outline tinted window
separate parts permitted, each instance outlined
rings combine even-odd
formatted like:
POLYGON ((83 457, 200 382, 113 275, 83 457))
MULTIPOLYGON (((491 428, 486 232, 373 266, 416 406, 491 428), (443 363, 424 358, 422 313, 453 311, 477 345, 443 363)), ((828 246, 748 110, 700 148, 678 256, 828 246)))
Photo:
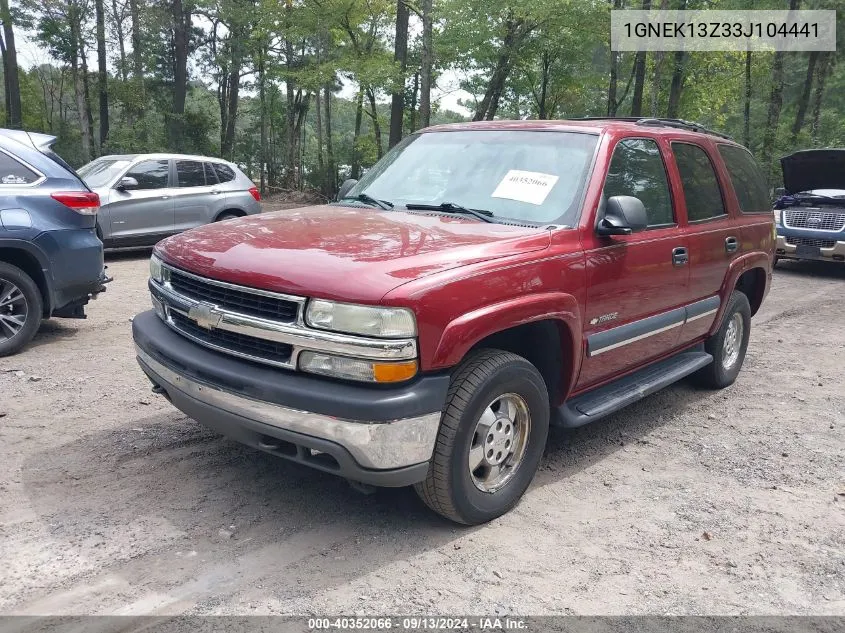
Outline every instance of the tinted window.
POLYGON ((694 145, 683 143, 673 143, 672 146, 679 172, 686 202, 688 220, 692 222, 725 215, 725 211, 720 188, 711 161, 703 149, 694 145))
POLYGON ((198 161, 190 161, 178 160, 176 163, 178 183, 178 187, 197 187, 206 185, 203 163, 198 161))
POLYGON ((718 148, 728 170, 732 184, 737 196, 741 212, 770 212, 771 204, 762 173, 749 151, 739 147, 719 144, 718 148))
POLYGON ((20 163, 16 160, 4 153, 0 151, 0 184, 5 185, 20 185, 32 183, 41 178, 38 174, 20 163))
POLYGON ((644 204, 647 214, 649 227, 675 223, 672 205, 665 168, 657 143, 648 139, 624 139, 616 145, 605 182, 604 193, 605 198, 622 195, 638 197, 644 204))
POLYGON ((135 189, 153 189, 166 188, 168 185, 169 161, 165 160, 148 160, 137 164, 128 171, 124 176, 135 178, 139 186, 135 189))
POLYGON ((218 184, 218 179, 215 173, 214 168, 212 164, 205 162, 204 165, 205 175, 207 185, 218 184))
POLYGON ((213 163, 214 168, 218 177, 220 183, 229 182, 235 178, 235 173, 229 166, 219 163, 213 163))

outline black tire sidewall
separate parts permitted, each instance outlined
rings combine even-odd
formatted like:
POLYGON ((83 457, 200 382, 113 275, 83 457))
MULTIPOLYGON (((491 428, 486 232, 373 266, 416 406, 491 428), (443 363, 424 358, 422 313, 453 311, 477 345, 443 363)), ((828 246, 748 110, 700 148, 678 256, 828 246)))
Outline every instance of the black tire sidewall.
POLYGON ((708 341, 707 350, 714 358, 714 378, 718 386, 728 386, 735 381, 743 365, 750 338, 751 316, 750 306, 746 296, 740 292, 734 292, 730 299, 719 329, 713 337, 708 341), (741 343, 739 357, 733 366, 729 369, 725 369, 722 363, 724 349, 723 345, 728 326, 735 313, 741 313, 743 321, 743 337, 741 343))
POLYGON ((23 328, 11 338, 0 342, 0 357, 9 355, 16 352, 32 340, 38 330, 42 317, 43 303, 40 291, 32 278, 22 270, 12 265, 0 261, 0 279, 10 281, 21 290, 27 302, 27 316, 23 328))
POLYGON ((542 378, 534 367, 526 361, 512 361, 485 379, 472 395, 460 418, 460 425, 455 437, 450 462, 450 476, 455 508, 466 522, 474 524, 488 521, 506 512, 516 504, 532 481, 544 451, 549 427, 549 409, 548 396, 542 378), (497 397, 507 393, 516 393, 526 401, 531 418, 531 427, 525 454, 515 474, 504 487, 492 493, 483 492, 473 484, 467 464, 468 455, 478 419, 484 409, 497 397))

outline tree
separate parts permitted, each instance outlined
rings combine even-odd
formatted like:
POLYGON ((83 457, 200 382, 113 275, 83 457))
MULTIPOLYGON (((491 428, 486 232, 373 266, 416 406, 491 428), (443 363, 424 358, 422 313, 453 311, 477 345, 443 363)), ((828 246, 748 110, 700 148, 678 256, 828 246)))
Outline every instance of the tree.
POLYGON ((432 0, 421 0, 422 35, 422 49, 420 61, 419 86, 420 95, 419 112, 419 127, 424 128, 429 126, 431 114, 431 97, 433 62, 433 31, 432 0))
MULTIPOLYGON (((634 84, 631 109, 631 116, 638 117, 642 115, 642 102, 646 69, 647 55, 646 51, 642 50, 636 52, 634 64, 634 84)), ((649 10, 651 7, 651 0, 642 0, 642 10, 649 10)))
POLYGON ((3 24, 3 62, 6 111, 6 126, 13 128, 22 128, 21 114, 22 113, 17 54, 13 24, 8 0, 0 0, 0 18, 3 24))
POLYGON ((98 63, 98 88, 100 127, 99 143, 101 148, 106 147, 109 131, 109 112, 107 79, 108 75, 106 53, 105 26, 105 16, 103 0, 95 0, 97 53, 98 63))
POLYGON ((183 127, 185 123, 185 106, 188 86, 187 79, 187 65, 189 46, 189 36, 192 18, 190 5, 186 5, 182 0, 172 0, 173 58, 173 86, 172 109, 168 123, 169 141, 172 148, 177 151, 183 151, 184 147, 183 127))
POLYGON ((405 88, 405 76, 407 60, 409 10, 404 0, 397 0, 396 9, 396 27, 394 53, 394 61, 398 66, 398 70, 401 79, 394 81, 391 101, 391 114, 388 146, 392 148, 401 140, 403 132, 405 88))

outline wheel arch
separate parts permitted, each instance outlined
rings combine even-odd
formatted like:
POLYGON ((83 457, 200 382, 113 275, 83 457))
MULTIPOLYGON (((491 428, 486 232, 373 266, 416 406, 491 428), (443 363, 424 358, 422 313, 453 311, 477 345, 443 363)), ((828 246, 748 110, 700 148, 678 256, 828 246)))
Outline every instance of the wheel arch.
POLYGON ((562 293, 547 293, 516 298, 479 309, 462 315, 450 323, 444 331, 434 357, 433 368, 448 368, 457 365, 468 353, 481 348, 493 348, 511 352, 523 357, 537 367, 546 382, 552 405, 563 401, 573 387, 581 361, 580 312, 577 301, 573 296, 562 293))
POLYGON ((217 213, 214 219, 215 222, 220 220, 224 215, 234 215, 238 217, 244 217, 248 214, 242 209, 234 207, 230 207, 225 209, 224 209, 217 213))
POLYGON ((41 293, 43 305, 43 316, 48 317, 52 311, 52 306, 50 280, 46 272, 49 268, 44 264, 45 258, 32 243, 19 240, 0 240, 0 260, 21 269, 32 278, 41 293))

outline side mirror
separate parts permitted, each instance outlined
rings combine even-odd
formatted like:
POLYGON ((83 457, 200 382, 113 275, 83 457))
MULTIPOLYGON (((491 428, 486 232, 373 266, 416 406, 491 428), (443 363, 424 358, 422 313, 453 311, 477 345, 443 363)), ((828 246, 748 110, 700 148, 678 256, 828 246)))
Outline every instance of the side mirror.
POLYGON ((120 191, 124 191, 132 189, 137 188, 139 185, 138 181, 133 177, 124 176, 126 177, 121 178, 115 188, 120 191))
POLYGON ((598 223, 597 230, 598 235, 628 235, 645 229, 649 225, 645 208, 640 199, 632 196, 613 196, 606 201, 604 216, 598 223))
POLYGON ((336 200, 339 200, 346 196, 349 192, 359 181, 355 179, 348 179, 344 181, 339 189, 336 200))

